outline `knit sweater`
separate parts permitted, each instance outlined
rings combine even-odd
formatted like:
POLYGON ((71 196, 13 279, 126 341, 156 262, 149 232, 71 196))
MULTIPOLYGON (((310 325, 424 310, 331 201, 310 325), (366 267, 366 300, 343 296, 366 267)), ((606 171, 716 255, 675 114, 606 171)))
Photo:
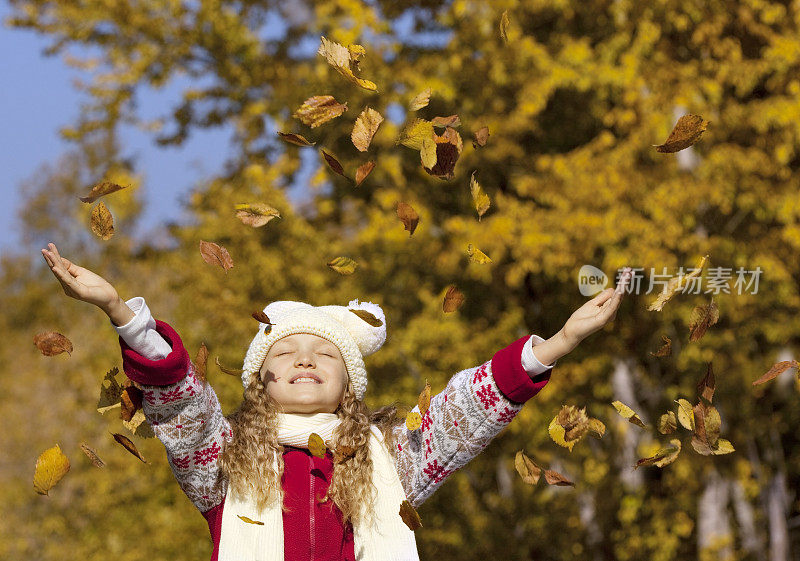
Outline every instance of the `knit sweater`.
MULTIPOLYGON (((128 377, 142 385, 144 415, 165 447, 168 462, 182 490, 206 519, 214 545, 211 561, 217 560, 223 508, 228 483, 219 468, 218 460, 223 444, 232 438, 232 431, 211 385, 198 381, 195 368, 179 336, 168 324, 152 318, 143 299, 139 297, 126 302, 135 313, 134 320, 123 326, 114 326, 120 335, 124 371, 128 377)), ((538 393, 549 381, 552 366, 543 366, 530 351, 533 341, 541 342, 541 337, 522 337, 499 351, 486 363, 457 372, 449 381, 444 390, 434 396, 418 431, 408 431, 404 424, 394 428, 395 465, 407 498, 415 508, 419 506, 454 472, 480 453, 502 429, 510 423, 526 401, 538 393)), ((330 501, 314 507, 310 494, 325 496, 333 467, 330 451, 325 458, 313 457, 308 450, 286 446, 284 454, 284 477, 282 485, 287 497, 296 507, 284 515, 285 559, 292 561, 354 561, 352 526, 341 524, 341 512, 330 501), (315 522, 309 530, 309 519, 315 522)))

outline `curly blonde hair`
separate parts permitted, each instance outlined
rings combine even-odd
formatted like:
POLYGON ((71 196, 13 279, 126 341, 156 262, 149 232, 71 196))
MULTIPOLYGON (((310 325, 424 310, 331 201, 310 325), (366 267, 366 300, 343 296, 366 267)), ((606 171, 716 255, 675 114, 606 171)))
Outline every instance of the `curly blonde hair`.
MULTIPOLYGON (((281 480, 284 468, 283 455, 284 447, 278 442, 277 415, 281 407, 269 394, 258 373, 254 373, 244 391, 244 398, 238 409, 226 417, 231 425, 233 437, 224 447, 220 457, 220 475, 228 478, 229 492, 252 497, 260 511, 279 499, 282 510, 286 511, 281 480)), ((397 415, 397 404, 392 404, 370 412, 364 402, 356 398, 352 387, 349 382, 335 414, 342 420, 332 436, 334 448, 345 447, 355 450, 355 455, 335 464, 328 492, 319 502, 331 499, 340 510, 344 524, 357 522, 362 515, 370 519, 374 514, 374 498, 377 491, 372 484, 373 461, 370 457, 368 444, 371 423, 376 425, 383 434, 390 451, 394 455, 393 427, 403 422, 397 415)))

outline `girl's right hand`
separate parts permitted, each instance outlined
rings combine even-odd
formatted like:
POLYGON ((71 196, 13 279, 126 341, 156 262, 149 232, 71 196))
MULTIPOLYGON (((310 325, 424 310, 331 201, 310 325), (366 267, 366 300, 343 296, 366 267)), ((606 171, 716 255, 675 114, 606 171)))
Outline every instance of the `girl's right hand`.
POLYGON ((105 311, 109 309, 119 301, 118 293, 110 283, 103 278, 89 270, 79 266, 60 256, 55 244, 49 242, 48 249, 40 249, 51 270, 61 284, 65 293, 70 297, 96 305, 105 311))

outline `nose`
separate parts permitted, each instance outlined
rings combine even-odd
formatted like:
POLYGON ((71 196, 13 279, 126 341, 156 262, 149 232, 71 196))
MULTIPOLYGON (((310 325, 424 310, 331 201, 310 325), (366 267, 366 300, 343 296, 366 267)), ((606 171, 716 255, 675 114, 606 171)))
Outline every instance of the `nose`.
POLYGON ((295 363, 295 367, 309 367, 313 368, 315 365, 313 358, 313 353, 306 351, 300 351, 297 356, 295 363))

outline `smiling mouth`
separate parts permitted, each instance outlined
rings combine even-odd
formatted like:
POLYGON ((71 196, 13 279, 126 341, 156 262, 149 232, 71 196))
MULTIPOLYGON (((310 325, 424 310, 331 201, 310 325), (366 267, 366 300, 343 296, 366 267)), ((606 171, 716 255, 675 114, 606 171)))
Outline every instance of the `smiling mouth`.
POLYGON ((290 384, 306 384, 310 383, 321 384, 322 380, 315 374, 310 373, 308 374, 300 374, 295 376, 290 380, 290 384))

